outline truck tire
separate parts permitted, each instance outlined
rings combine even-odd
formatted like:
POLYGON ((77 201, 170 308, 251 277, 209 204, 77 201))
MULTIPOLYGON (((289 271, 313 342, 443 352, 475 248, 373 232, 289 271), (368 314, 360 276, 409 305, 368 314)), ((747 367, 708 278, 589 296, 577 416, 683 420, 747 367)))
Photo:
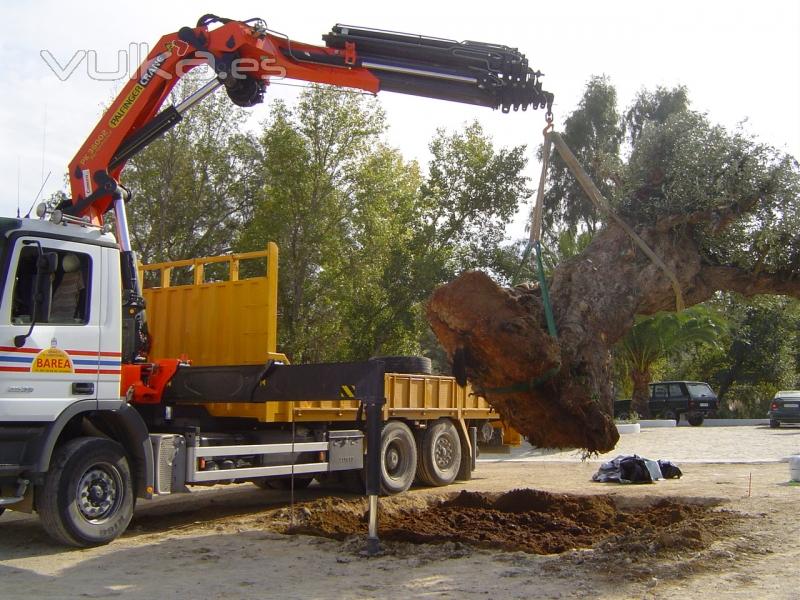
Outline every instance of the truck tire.
POLYGON ((385 362, 385 372, 390 373, 413 374, 419 374, 428 375, 432 374, 432 360, 426 357, 416 356, 377 356, 369 360, 379 360, 385 362))
POLYGON ((450 419, 439 419, 428 426, 421 437, 419 447, 417 475, 422 483, 432 486, 443 486, 452 483, 458 475, 462 457, 462 451, 460 439, 456 428, 450 419))
POLYGON ((96 437, 82 437, 71 440, 55 451, 43 486, 38 490, 36 506, 46 532, 55 540, 66 545, 85 547, 106 544, 121 535, 130 523, 135 505, 134 490, 128 460, 122 447, 112 440, 96 437))
POLYGON ((780 423, 779 421, 774 419, 770 419, 769 423, 769 427, 775 429, 773 428, 778 428, 780 427, 780 423))
POLYGON ((702 425, 705 417, 701 414, 687 414, 687 420, 691 426, 698 426, 702 425))
POLYGON ((417 448, 414 436, 409 426, 400 421, 389 421, 384 425, 381 437, 380 492, 384 495, 392 495, 406 491, 413 483, 417 469, 417 448))
POLYGON ((672 420, 676 421, 676 425, 679 421, 679 417, 674 410, 666 410, 663 414, 663 419, 668 420, 672 420))

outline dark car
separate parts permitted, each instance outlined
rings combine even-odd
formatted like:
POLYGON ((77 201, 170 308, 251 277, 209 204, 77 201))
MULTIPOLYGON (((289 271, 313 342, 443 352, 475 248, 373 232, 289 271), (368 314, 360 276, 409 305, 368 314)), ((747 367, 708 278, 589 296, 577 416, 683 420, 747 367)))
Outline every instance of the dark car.
MULTIPOLYGON (((680 421, 681 415, 685 415, 690 425, 697 426, 701 425, 706 417, 713 417, 718 409, 718 398, 708 383, 692 381, 664 381, 650 384, 649 410, 652 415, 660 418, 680 421)), ((631 400, 619 400, 614 403, 615 417, 627 418, 630 413, 631 400)))
POLYGON ((794 390, 790 391, 779 391, 775 396, 770 406, 768 416, 770 420, 769 424, 771 428, 778 428, 781 423, 800 423, 800 391, 794 390))

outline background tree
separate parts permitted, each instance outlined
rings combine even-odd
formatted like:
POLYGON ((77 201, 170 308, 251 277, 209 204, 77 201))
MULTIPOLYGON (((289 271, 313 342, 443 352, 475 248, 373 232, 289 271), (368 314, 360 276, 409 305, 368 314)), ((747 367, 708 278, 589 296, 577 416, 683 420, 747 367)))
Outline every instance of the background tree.
POLYGON ((252 141, 255 145, 263 186, 252 208, 252 216, 244 227, 237 248, 243 250, 261 248, 270 240, 276 241, 281 249, 279 296, 279 325, 283 350, 297 362, 317 361, 335 358, 347 333, 342 330, 344 311, 336 302, 359 278, 359 272, 346 272, 347 247, 354 242, 355 229, 352 218, 356 212, 352 190, 360 164, 369 157, 385 128, 384 117, 376 101, 357 94, 334 92, 316 85, 302 94, 295 109, 276 101, 260 136, 252 141))
POLYGON ((455 133, 440 131, 431 143, 432 158, 427 176, 384 143, 385 119, 376 100, 315 85, 303 93, 295 109, 276 102, 260 136, 250 136, 263 185, 235 247, 241 250, 260 248, 269 240, 276 240, 281 248, 280 315, 281 347, 296 361, 362 359, 373 355, 418 353, 431 342, 421 305, 435 287, 466 268, 485 268, 505 275, 516 255, 505 244, 504 229, 529 191, 525 188, 523 148, 497 149, 476 122, 455 133))
MULTIPOLYGON (((601 191, 607 197, 614 197, 620 182, 620 172, 622 165, 620 156, 624 133, 622 121, 618 112, 616 90, 606 77, 594 77, 588 82, 578 108, 564 120, 563 138, 601 191)), ((575 235, 587 231, 592 236, 602 224, 602 219, 558 153, 552 153, 544 204, 545 235, 551 239, 566 230, 575 235)))
POLYGON ((789 298, 762 296, 747 300, 735 294, 725 294, 712 301, 713 309, 724 313, 730 325, 718 346, 704 348, 702 352, 690 351, 672 360, 668 368, 680 378, 699 379, 710 382, 719 395, 721 407, 726 414, 740 417, 763 418, 772 397, 779 389, 795 389, 800 383, 800 366, 797 348, 800 341, 800 302, 789 298))

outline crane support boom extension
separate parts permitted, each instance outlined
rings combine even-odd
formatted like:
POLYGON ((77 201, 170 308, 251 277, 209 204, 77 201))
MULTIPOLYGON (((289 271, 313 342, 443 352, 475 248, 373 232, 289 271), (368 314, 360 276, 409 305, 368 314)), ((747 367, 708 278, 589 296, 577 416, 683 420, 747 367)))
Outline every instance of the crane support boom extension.
POLYGON ((497 108, 507 112, 511 109, 544 108, 552 104, 553 95, 542 90, 539 78, 542 74, 531 69, 526 58, 516 49, 505 46, 468 41, 464 42, 341 25, 336 25, 331 32, 323 37, 328 47, 342 50, 351 45, 358 49, 358 58, 354 63, 371 71, 380 81, 382 90, 497 108))
POLYGON ((242 107, 261 103, 269 80, 286 78, 363 90, 374 94, 382 90, 503 109, 552 108, 553 95, 541 89, 540 72, 531 69, 525 56, 515 49, 500 45, 457 41, 341 25, 322 37, 327 46, 314 46, 293 41, 268 29, 260 18, 240 22, 206 14, 194 28, 186 27, 160 38, 137 73, 125 86, 68 166, 72 201, 62 209, 68 214, 87 217, 98 224, 120 194, 118 179, 126 161, 180 121, 184 112, 218 87, 224 86, 231 100, 242 107), (158 112, 172 88, 191 68, 206 64, 212 67, 218 76, 182 103, 158 112))

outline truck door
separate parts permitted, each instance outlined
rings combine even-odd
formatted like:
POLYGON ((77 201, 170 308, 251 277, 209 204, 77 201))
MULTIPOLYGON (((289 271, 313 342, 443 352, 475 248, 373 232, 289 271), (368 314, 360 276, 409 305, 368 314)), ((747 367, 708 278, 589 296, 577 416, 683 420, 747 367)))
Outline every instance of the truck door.
POLYGON ((36 239, 23 237, 16 240, 10 259, 0 311, 0 394, 5 401, 0 404, 0 421, 52 421, 69 405, 79 400, 96 399, 100 372, 107 360, 115 361, 119 371, 119 358, 100 356, 100 302, 99 277, 102 272, 102 250, 99 246, 55 239, 36 239), (56 254, 55 270, 50 276, 50 311, 40 315, 29 336, 19 348, 15 344, 15 337, 27 334, 34 318, 33 290, 36 285, 37 258, 41 252, 56 254))

